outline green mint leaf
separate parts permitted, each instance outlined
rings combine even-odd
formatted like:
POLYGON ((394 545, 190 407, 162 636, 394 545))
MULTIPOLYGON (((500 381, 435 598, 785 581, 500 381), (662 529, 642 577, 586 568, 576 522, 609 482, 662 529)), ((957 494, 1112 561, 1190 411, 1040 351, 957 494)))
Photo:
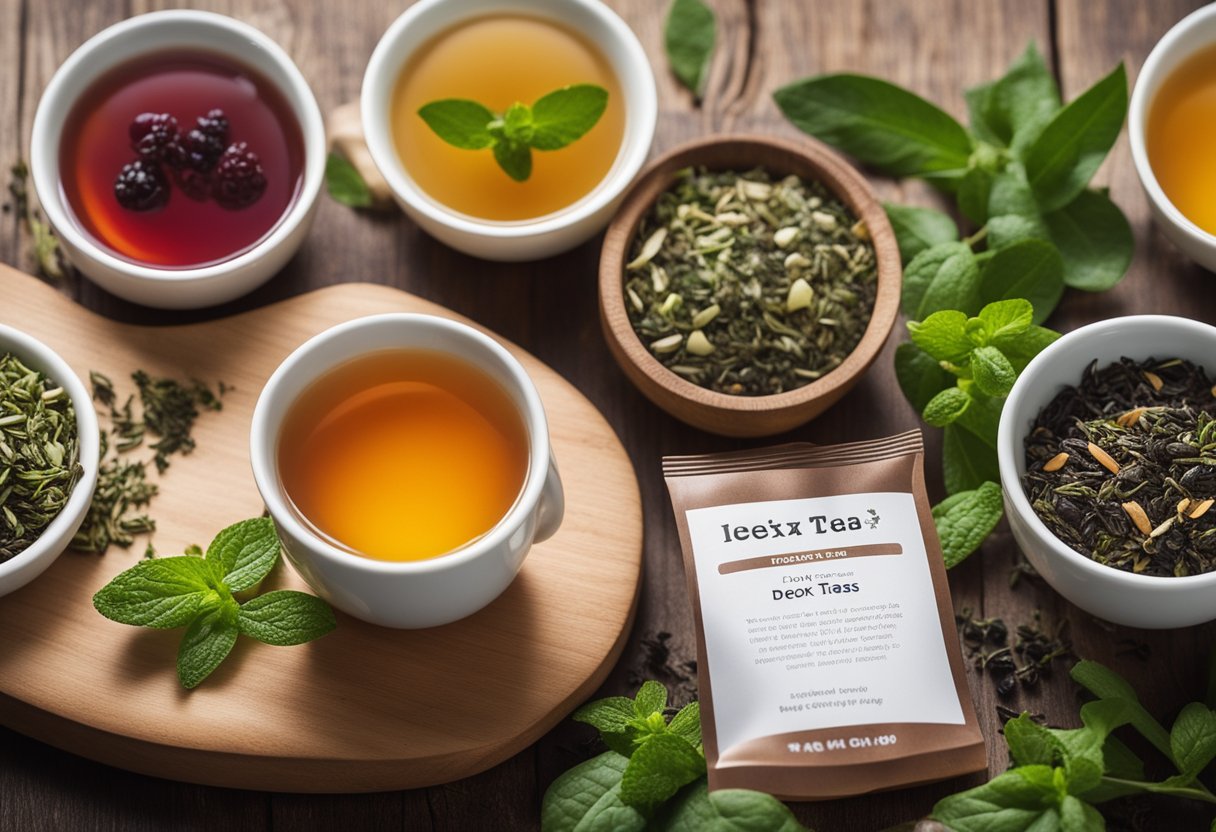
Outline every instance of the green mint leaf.
POLYGON ((501 140, 494 143, 493 150, 494 156, 501 169, 517 182, 524 182, 530 177, 532 169, 532 157, 530 148, 526 145, 518 142, 507 140, 501 140))
POLYGON ((932 508, 932 514, 941 542, 944 562, 947 568, 952 568, 978 549, 1000 521, 1003 515, 1003 501, 1000 487, 994 482, 984 482, 977 489, 953 494, 932 508))
POLYGON ((1050 240, 1050 236, 1034 196, 1026 179, 1023 167, 1017 163, 1011 163, 994 179, 989 201, 989 213, 987 243, 989 251, 998 250, 1027 239, 1050 240))
POLYGON ((325 179, 328 192, 334 200, 349 207, 361 208, 371 206, 373 201, 371 192, 366 182, 355 167, 347 160, 336 153, 331 152, 327 157, 325 179))
POLYGON ((280 553, 281 546, 273 521, 269 518, 254 518, 231 525, 220 532, 209 545, 205 556, 206 560, 214 565, 218 573, 231 591, 238 592, 252 587, 266 577, 276 564, 280 553))
POLYGON ((629 729, 629 721, 637 716, 634 706, 634 700, 623 696, 614 696, 586 703, 575 711, 571 716, 573 720, 587 724, 604 733, 622 733, 629 729))
MULTIPOLYGON (((1105 764, 1105 772, 1107 776, 1132 780, 1143 780, 1145 776, 1144 761, 1115 735, 1109 735, 1103 746, 1103 757, 1105 764)), ((1095 803, 1092 791, 1086 795, 1087 800, 1095 803)))
POLYGON ((984 346, 974 350, 971 355, 971 370, 977 388, 986 395, 998 398, 1003 398, 1008 395, 1018 375, 1009 361, 996 347, 984 346))
POLYGON ((946 389, 937 394, 926 406, 923 411, 922 417, 927 424, 937 427, 943 427, 957 420, 971 403, 971 398, 968 393, 955 386, 946 389))
POLYGON ((159 629, 176 628, 190 623, 201 610, 218 605, 222 599, 214 584, 214 577, 207 563, 198 557, 178 556, 145 560, 119 574, 93 596, 93 604, 99 613, 116 622, 159 629))
POLYGON ((905 315, 912 319, 923 320, 933 313, 947 309, 960 310, 968 315, 975 314, 981 306, 979 290, 980 278, 979 266, 969 246, 961 241, 936 245, 916 255, 905 269, 901 305, 905 315))
POLYGON ((713 11, 701 0, 674 0, 667 15, 664 32, 665 48, 669 64, 674 74, 699 100, 702 96, 715 43, 716 25, 713 11))
POLYGON ((1065 796, 1058 788, 1054 769, 1043 765, 1031 765, 1011 769, 982 785, 942 799, 933 807, 932 816, 955 832, 1015 832, 1059 829, 1059 806, 1065 796))
POLYGON ((180 644, 177 661, 177 672, 180 683, 187 689, 194 688, 215 670, 229 654, 235 644, 239 632, 231 609, 237 605, 231 601, 223 606, 210 610, 193 621, 187 629, 180 644))
POLYGON ((997 250, 1025 240, 1050 240, 1051 238, 1044 221, 1037 214, 1032 216, 1013 214, 990 216, 987 225, 989 250, 997 250))
POLYGON ((1060 805, 1059 814, 1059 829, 1063 832, 1106 832, 1106 824, 1100 813, 1092 806, 1074 796, 1070 795, 1064 798, 1060 805))
POLYGON ((994 450, 996 446, 1000 417, 1004 401, 984 394, 972 386, 970 390, 971 403, 958 419, 956 423, 981 440, 994 450))
POLYGON ((560 149, 579 139, 592 129, 602 116, 607 106, 608 92, 603 88, 589 83, 565 87, 545 95, 533 104, 531 110, 531 135, 527 142, 535 149, 545 151, 560 149))
POLYGON ((775 101, 787 118, 799 129, 895 176, 934 176, 934 180, 945 187, 958 180, 967 169, 973 145, 965 129, 941 109, 910 92, 880 79, 860 75, 840 74, 807 78, 778 89, 774 95, 775 101))
POLYGON ((1209 765, 1216 756, 1216 712, 1199 702, 1192 702, 1183 708, 1170 731, 1170 744, 1174 759, 1182 775, 1189 779, 1193 779, 1209 765))
POLYGON ((1103 749, 1107 738, 1114 729, 1128 722, 1132 711, 1124 700, 1100 700, 1087 703, 1081 709, 1081 717, 1084 727, 1079 729, 1048 729, 1053 738, 1058 742, 1067 779, 1069 793, 1077 795, 1085 794, 1100 784, 1105 768, 1103 749))
POLYGON ((672 719, 668 726, 671 733, 681 737, 694 747, 699 747, 702 743, 699 702, 693 701, 680 710, 672 719))
POLYGON ((904 395, 915 410, 919 413, 937 393, 955 384, 955 377, 941 367, 938 361, 911 342, 905 342, 898 345, 895 356, 895 369, 897 380, 904 395))
POLYGON ((767 793, 741 789, 721 789, 710 793, 703 777, 682 790, 664 806, 655 828, 670 832, 809 832, 783 803, 767 793))
POLYGON ((631 727, 627 732, 601 732, 600 736, 606 747, 620 755, 627 757, 631 756, 636 747, 636 739, 639 733, 631 727))
POLYGON ((667 691, 664 685, 656 681, 646 680, 641 686, 634 699, 634 706, 635 716, 644 719, 655 713, 661 714, 666 706, 667 698, 667 691))
POLYGON ((1010 361, 1015 370, 1020 373, 1032 358, 1053 342, 1059 338, 1060 334, 1052 330, 1038 326, 1033 326, 1024 332, 1014 336, 994 338, 990 340, 990 344, 998 348, 1010 361))
POLYGON ((1085 190, 1066 206, 1043 217, 1042 222, 1050 238, 1062 256, 1064 264, 1063 282, 1070 287, 1092 292, 1104 291, 1113 287, 1124 277, 1132 260, 1134 245, 1133 235, 1126 216, 1103 191, 1085 190))
POLYGON ((641 832, 647 828, 647 818, 636 809, 625 805, 620 798, 621 779, 629 759, 610 750, 582 763, 560 775, 546 790, 541 807, 541 828, 546 832, 641 832))
POLYGON ((261 595, 241 605, 236 620, 240 632, 267 644, 279 646, 297 645, 314 640, 332 631, 337 626, 334 612, 324 600, 306 593, 289 590, 278 590, 261 595))
POLYGON ((1064 262, 1053 244, 1039 240, 1026 239, 995 251, 982 270, 979 280, 979 293, 982 302, 986 304, 1005 299, 1021 298, 1030 302, 1034 310, 1033 323, 1042 323, 1054 310, 1063 294, 1064 286, 1064 262))
POLYGON ((449 144, 462 149, 475 150, 489 148, 496 142, 488 127, 495 119, 495 114, 483 105, 467 99, 444 99, 428 103, 419 109, 418 114, 439 137, 449 144))
POLYGON ((1055 80, 1035 46, 1032 42, 1001 79, 966 92, 966 98, 973 128, 978 136, 987 141, 1010 147, 1017 153, 1034 140, 1060 108, 1060 96, 1055 80))
POLYGON ((919 253, 938 244, 957 241, 959 237, 957 225, 949 215, 933 209, 916 206, 909 206, 892 203, 884 203, 884 207, 896 237, 902 261, 905 266, 919 253))
POLYGON ((957 422, 946 427, 943 437, 943 475, 947 493, 952 495, 980 488, 984 482, 999 482, 999 471, 995 447, 957 422))
POLYGON ((986 336, 985 343, 998 344, 1021 335, 1029 330, 1033 323, 1034 308, 1030 302, 1022 298, 997 301, 988 304, 979 312, 978 319, 982 323, 986 336))
POLYGON ((1119 135, 1127 112, 1128 100, 1126 72, 1122 63, 1116 69, 1057 113, 1025 152, 1025 166, 1027 179, 1043 211, 1050 212, 1064 207, 1083 191, 1119 135))
POLYGON ((502 117, 502 128, 503 134, 506 139, 524 144, 531 144, 534 132, 532 110, 525 105, 517 102, 509 107, 502 117))
POLYGON ((963 362, 970 353, 974 346, 966 331, 967 315, 963 312, 951 309, 934 312, 922 321, 909 321, 907 326, 913 343, 935 359, 957 364, 963 362))
POLYGON ((1053 765, 1063 753, 1058 741, 1053 737, 1049 729, 1035 722, 1028 713, 1024 712, 1017 717, 1006 722, 1003 731, 1011 756, 1017 765, 1053 765))
POLYGON ((1082 660, 1072 667, 1070 674, 1075 681, 1100 699, 1121 699, 1130 706, 1130 723, 1160 751, 1176 763, 1173 758, 1169 735, 1164 728, 1140 703, 1137 695, 1129 683, 1116 673, 1097 662, 1089 660, 1082 660))
POLYGON ((648 811, 672 797, 684 786, 706 773, 706 765, 704 756, 683 738, 672 733, 650 735, 634 752, 622 776, 620 796, 624 804, 648 811))
POLYGON ((990 196, 995 176, 991 171, 978 167, 973 167, 961 178, 956 195, 960 212, 978 226, 987 223, 990 196))

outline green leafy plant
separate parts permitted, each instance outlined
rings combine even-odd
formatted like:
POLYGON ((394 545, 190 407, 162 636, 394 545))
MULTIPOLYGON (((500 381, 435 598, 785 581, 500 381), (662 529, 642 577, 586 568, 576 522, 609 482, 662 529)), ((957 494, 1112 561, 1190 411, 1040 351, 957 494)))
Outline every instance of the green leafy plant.
POLYGON ((953 218, 933 209, 887 205, 907 270, 903 307, 907 316, 920 319, 939 309, 957 309, 973 316, 986 301, 1020 296, 1033 301, 1040 322, 1049 316, 1067 286, 1088 291, 1108 290, 1123 277, 1132 258, 1133 240, 1128 221, 1103 190, 1088 189, 1088 183, 1118 137, 1127 112, 1127 78, 1122 64, 1067 105, 1062 105, 1057 84, 1032 43, 1001 78, 965 92, 970 118, 970 131, 941 109, 904 89, 872 77, 844 74, 806 78, 775 91, 776 103, 796 126, 893 176, 924 178, 954 196, 958 213, 977 228, 963 239, 953 218))
POLYGON ((532 150, 551 151, 560 149, 579 139, 594 127, 605 111, 609 92, 598 85, 581 84, 563 87, 542 97, 530 106, 517 102, 498 115, 484 105, 468 99, 444 99, 428 103, 419 109, 418 114, 436 135, 452 146, 468 150, 490 149, 502 170, 515 181, 524 182, 530 177, 533 165, 532 150))
POLYGON ((669 10, 665 25, 665 48, 669 64, 674 74, 698 99, 702 96, 716 39, 716 24, 713 11, 701 0, 674 0, 669 10))
MULTIPOLYGON (((1080 707, 1081 728, 1064 730, 1043 727, 1025 713, 1005 723, 1004 732, 1013 766, 984 785, 941 799, 933 809, 933 817, 957 832, 1020 832, 1024 830, 1068 830, 1072 832, 1102 832, 1106 825, 1095 804, 1134 793, 1150 792, 1216 804, 1216 797, 1198 778, 1216 757, 1216 711, 1212 711, 1214 688, 1207 702, 1192 702, 1182 709, 1169 732, 1144 709, 1130 683, 1098 662, 1080 661, 1071 671, 1072 678, 1098 698, 1080 707), (1144 762, 1112 732, 1126 724, 1137 730, 1171 762, 1177 773, 1161 781, 1145 780, 1144 762)), ((1211 672, 1216 679, 1216 653, 1211 672)))
POLYGON ((911 342, 898 346, 895 361, 897 379, 907 399, 919 410, 927 424, 944 429, 943 472, 948 498, 932 509, 947 566, 953 567, 978 548, 1003 516, 996 449, 1000 410, 1019 373, 1039 351, 1059 337, 1058 333, 1035 324, 1034 305, 1028 300, 1017 298, 989 302, 973 317, 958 309, 937 310, 920 321, 907 322, 911 342))
POLYGON ((349 161, 336 153, 331 152, 327 159, 325 175, 327 190, 333 200, 349 207, 361 208, 370 207, 373 203, 373 198, 369 187, 360 173, 349 161))
POLYGON ((281 545, 270 518, 254 518, 230 526, 216 535, 203 556, 187 555, 145 560, 118 575, 93 596, 94 607, 105 617, 121 623, 158 629, 186 627, 178 652, 177 671, 180 682, 186 689, 195 687, 216 669, 231 651, 240 633, 267 644, 282 646, 302 644, 327 634, 337 626, 334 613, 324 601, 309 594, 288 590, 271 591, 240 603, 234 595, 253 592, 278 562, 281 545))
POLYGON ((572 718, 595 727, 610 750, 574 767, 557 778, 545 793, 542 806, 541 827, 543 832, 569 832, 598 829, 620 832, 692 832, 709 829, 725 832, 763 829, 775 832, 807 832, 785 805, 768 794, 746 790, 708 791, 698 703, 693 701, 668 719, 666 687, 654 681, 646 681, 633 699, 617 696, 591 702, 576 711, 572 718))

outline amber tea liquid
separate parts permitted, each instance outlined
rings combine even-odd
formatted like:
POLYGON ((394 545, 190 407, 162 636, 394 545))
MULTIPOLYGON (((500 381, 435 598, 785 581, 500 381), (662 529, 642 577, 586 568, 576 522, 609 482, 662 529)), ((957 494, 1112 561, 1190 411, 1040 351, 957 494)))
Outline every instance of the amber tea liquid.
POLYGON ((359 358, 328 373, 303 392, 286 414, 278 443, 278 467, 283 488, 299 513, 320 535, 355 554, 379 560, 412 562, 447 554, 485 534, 504 517, 520 493, 528 470, 529 442, 523 419, 506 390, 480 369, 441 353, 396 349, 359 358))
POLYGON ((571 205, 594 190, 615 163, 624 133, 625 111, 620 84, 607 61, 594 46, 579 35, 550 21, 519 15, 489 15, 456 25, 425 44, 402 70, 392 97, 391 122, 396 148, 406 170, 422 190, 447 208, 478 218, 499 221, 519 221, 541 217, 571 205), (565 85, 591 83, 609 90, 607 108, 599 122, 583 137, 558 151, 533 152, 533 173, 526 182, 514 182, 498 167, 491 152, 456 149, 435 135, 417 113, 424 104, 445 98, 472 98, 499 114, 517 101, 530 105, 537 99, 565 85))
POLYGON ((1146 146, 1153 173, 1168 198, 1181 213, 1208 233, 1216 234, 1216 155, 1213 148, 1216 134, 1216 47, 1207 47, 1182 63, 1163 82, 1150 107, 1146 130, 1146 146))

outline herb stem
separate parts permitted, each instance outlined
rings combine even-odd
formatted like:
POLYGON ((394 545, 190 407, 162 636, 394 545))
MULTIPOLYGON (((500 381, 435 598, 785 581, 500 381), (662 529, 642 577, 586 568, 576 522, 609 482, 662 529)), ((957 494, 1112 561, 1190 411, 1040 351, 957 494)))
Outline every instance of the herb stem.
POLYGON ((977 245, 985 240, 988 234, 988 226, 984 225, 973 234, 965 239, 964 242, 967 246, 974 249, 976 245, 977 245))
POLYGON ((1216 804, 1216 797, 1201 783, 1197 780, 1193 781, 1194 787, 1169 786, 1164 783, 1136 781, 1104 776, 1101 781, 1106 784, 1131 788, 1144 791, 1192 799, 1209 803, 1216 804))

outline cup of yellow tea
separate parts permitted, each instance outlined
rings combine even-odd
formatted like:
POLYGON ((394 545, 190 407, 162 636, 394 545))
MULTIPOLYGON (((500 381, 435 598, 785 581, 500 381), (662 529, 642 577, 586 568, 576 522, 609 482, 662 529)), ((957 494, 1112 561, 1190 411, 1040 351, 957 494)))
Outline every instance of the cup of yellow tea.
POLYGON ((575 246, 604 228, 648 154, 658 114, 655 81, 643 48, 629 27, 600 0, 421 0, 403 13, 388 29, 369 60, 360 97, 362 123, 370 155, 403 209, 430 235, 467 253, 494 260, 536 260, 575 246))
POLYGON ((492 338, 468 326, 444 318, 415 314, 385 314, 356 319, 320 333, 294 351, 267 381, 255 408, 251 433, 251 457, 255 481, 280 534, 289 561, 320 596, 351 615, 379 625, 402 628, 438 626, 468 616, 493 601, 512 582, 532 544, 554 535, 563 516, 564 500, 539 393, 518 360, 492 338))

